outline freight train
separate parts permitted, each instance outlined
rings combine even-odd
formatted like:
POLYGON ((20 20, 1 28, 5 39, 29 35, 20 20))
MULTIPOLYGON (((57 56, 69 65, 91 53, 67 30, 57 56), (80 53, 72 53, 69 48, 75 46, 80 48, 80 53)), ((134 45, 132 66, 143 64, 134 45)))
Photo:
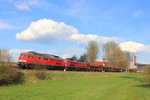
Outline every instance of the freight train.
POLYGON ((66 69, 64 70, 80 71, 91 71, 108 72, 120 72, 131 71, 132 69, 117 67, 106 66, 98 65, 87 64, 83 62, 69 60, 60 58, 59 56, 47 54, 37 53, 38 52, 28 51, 30 52, 22 53, 21 53, 19 58, 18 59, 18 64, 19 68, 27 68, 31 69, 36 67, 39 66, 45 66, 43 67, 48 69, 55 70, 62 70, 66 69))

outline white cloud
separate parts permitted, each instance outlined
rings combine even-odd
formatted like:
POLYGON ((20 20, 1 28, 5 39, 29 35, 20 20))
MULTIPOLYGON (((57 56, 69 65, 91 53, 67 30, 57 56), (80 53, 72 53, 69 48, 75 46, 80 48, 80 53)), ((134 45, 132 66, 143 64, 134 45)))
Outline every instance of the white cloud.
POLYGON ((100 43, 102 43, 110 41, 117 41, 115 42, 121 41, 121 39, 114 37, 102 37, 95 35, 90 34, 86 35, 82 34, 73 34, 71 37, 72 40, 75 41, 80 44, 81 43, 82 44, 86 44, 89 42, 87 41, 92 41, 92 40, 96 41, 100 43))
POLYGON ((146 46, 143 48, 143 51, 148 52, 150 52, 150 45, 146 46))
POLYGON ((13 27, 5 23, 0 22, 0 29, 12 29, 13 27))
POLYGON ((30 8, 26 5, 16 5, 16 8, 23 10, 30 10, 30 8))
POLYGON ((28 41, 40 43, 49 44, 55 43, 59 43, 67 41, 68 42, 73 41, 79 43, 84 44, 91 40, 94 40, 99 42, 114 41, 121 41, 121 39, 113 37, 102 37, 95 35, 90 34, 86 35, 82 34, 79 34, 77 29, 72 26, 67 25, 63 22, 56 22, 52 20, 48 19, 42 19, 35 22, 32 22, 27 29, 21 32, 16 34, 16 38, 23 41, 28 41))
POLYGON ((23 52, 33 51, 30 49, 10 49, 9 52, 11 54, 15 54, 13 53, 17 54, 15 53, 19 54, 23 52))
POLYGON ((25 0, 27 1, 17 2, 15 3, 15 7, 21 10, 30 10, 30 6, 33 5, 35 5, 37 2, 37 0, 25 0))
POLYGON ((64 59, 72 57, 68 54, 64 54, 59 56, 64 59))
POLYGON ((124 42, 119 45, 120 46, 122 50, 132 52, 150 52, 150 46, 145 46, 144 44, 128 41, 130 42, 124 42))
POLYGON ((78 33, 77 29, 71 26, 67 25, 62 22, 56 22, 52 20, 44 19, 40 20, 37 20, 39 21, 33 22, 31 23, 28 28, 20 33, 17 33, 16 36, 17 39, 25 41, 33 41, 35 42, 49 44, 54 43, 63 42, 67 40, 69 40, 69 38, 72 34, 76 34, 78 33))
POLYGON ((138 10, 134 12, 133 12, 132 16, 136 17, 140 16, 143 12, 142 10, 138 10))

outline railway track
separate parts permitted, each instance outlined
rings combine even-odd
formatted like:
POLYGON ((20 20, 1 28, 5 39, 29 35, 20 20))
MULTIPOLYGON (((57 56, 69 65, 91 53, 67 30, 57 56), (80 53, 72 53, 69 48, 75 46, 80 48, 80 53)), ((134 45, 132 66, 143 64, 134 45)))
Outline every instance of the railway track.
MULTIPOLYGON (((121 72, 121 71, 95 71, 91 70, 87 71, 80 71, 72 70, 74 71, 68 70, 63 70, 49 69, 43 69, 45 68, 37 69, 23 69, 18 67, 20 66, 16 65, 11 67, 17 68, 16 69, 16 70, 21 71, 33 71, 42 70, 52 72, 66 72, 64 71, 71 72, 121 72)), ((123 71, 122 72, 126 72, 127 71, 123 71)))

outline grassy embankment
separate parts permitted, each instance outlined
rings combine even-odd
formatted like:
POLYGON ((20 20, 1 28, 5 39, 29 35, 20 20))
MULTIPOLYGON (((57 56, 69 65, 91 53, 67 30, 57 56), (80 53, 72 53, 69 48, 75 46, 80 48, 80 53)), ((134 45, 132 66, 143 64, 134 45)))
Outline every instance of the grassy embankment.
POLYGON ((143 76, 142 74, 128 73, 99 73, 79 72, 49 72, 50 80, 44 80, 42 81, 38 80, 34 77, 33 76, 33 72, 29 71, 31 72, 23 71, 26 75, 26 83, 18 85, 4 86, 0 87, 0 100, 149 100, 150 96, 150 87, 146 86, 142 81, 143 76))

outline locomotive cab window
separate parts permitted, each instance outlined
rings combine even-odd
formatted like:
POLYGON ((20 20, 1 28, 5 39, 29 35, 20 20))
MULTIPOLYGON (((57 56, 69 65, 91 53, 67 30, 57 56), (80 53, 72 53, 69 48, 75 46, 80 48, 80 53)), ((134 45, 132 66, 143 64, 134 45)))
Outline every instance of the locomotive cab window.
POLYGON ((67 63, 66 59, 65 61, 64 59, 64 63, 67 63))
POLYGON ((23 57, 27 57, 27 55, 23 55, 23 57))

